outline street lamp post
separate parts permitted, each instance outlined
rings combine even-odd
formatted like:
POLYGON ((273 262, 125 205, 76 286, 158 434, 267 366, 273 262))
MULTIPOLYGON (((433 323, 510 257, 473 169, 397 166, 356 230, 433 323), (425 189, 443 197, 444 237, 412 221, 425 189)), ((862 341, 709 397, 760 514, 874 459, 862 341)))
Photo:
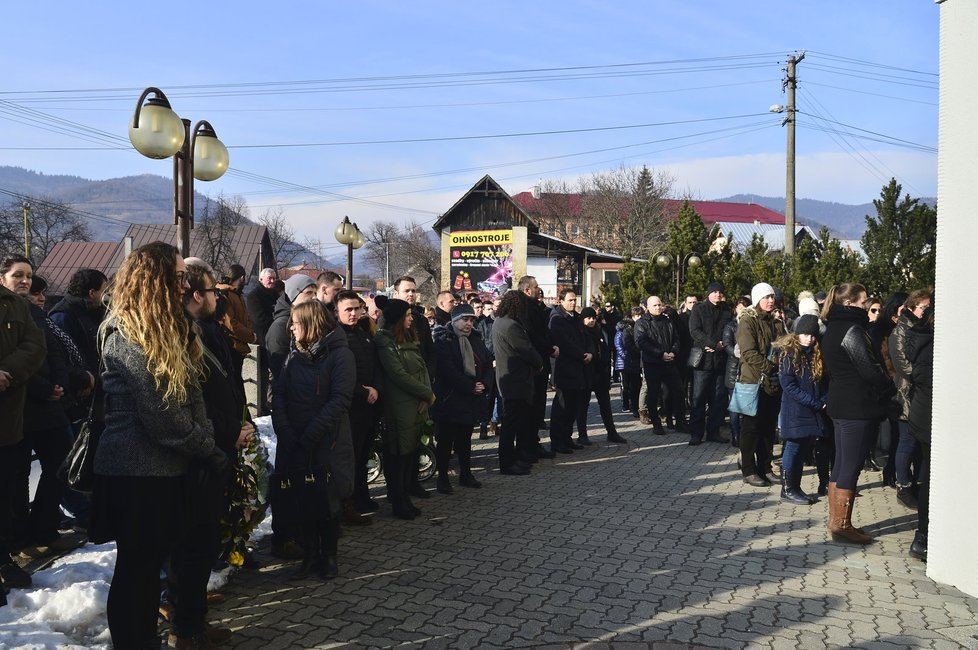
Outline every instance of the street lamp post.
POLYGON ((227 149, 217 137, 215 131, 207 121, 199 121, 192 129, 190 120, 182 119, 172 110, 169 102, 163 92, 156 87, 146 88, 137 101, 132 121, 129 126, 129 138, 135 149, 145 156, 155 159, 164 159, 172 156, 174 160, 174 223, 177 227, 177 246, 182 256, 189 257, 190 231, 193 227, 194 213, 194 180, 211 181, 221 177, 228 169, 229 157, 227 149))
POLYGON ((676 308, 679 309, 680 291, 680 284, 685 278, 686 271, 687 267, 697 268, 702 262, 702 258, 698 253, 692 252, 683 257, 681 262, 675 257, 666 251, 662 251, 655 256, 655 263, 661 268, 674 267, 673 271, 675 280, 675 300, 676 308))
POLYGON ((348 216, 345 216, 343 222, 335 229, 335 238, 339 243, 347 246, 347 289, 353 289, 353 250, 361 248, 365 242, 363 235, 355 223, 351 223, 348 216))

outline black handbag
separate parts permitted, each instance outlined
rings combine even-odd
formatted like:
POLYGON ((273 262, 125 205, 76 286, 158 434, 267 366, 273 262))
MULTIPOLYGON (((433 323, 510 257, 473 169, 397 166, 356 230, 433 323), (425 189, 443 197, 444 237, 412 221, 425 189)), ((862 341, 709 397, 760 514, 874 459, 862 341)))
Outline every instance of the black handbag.
POLYGON ((304 471, 274 472, 269 478, 269 500, 274 518, 286 526, 295 526, 318 521, 323 515, 324 508, 329 508, 326 496, 326 477, 324 473, 316 472, 310 468, 304 471))
MULTIPOLYGON (((104 429, 104 423, 96 414, 95 405, 105 398, 100 383, 96 381, 96 385, 87 417, 83 423, 77 436, 59 471, 59 475, 71 489, 88 494, 93 491, 95 480, 95 473, 94 466, 96 453, 101 435, 104 429)), ((100 361, 99 375, 103 367, 100 361)), ((99 408, 99 413, 104 411, 99 408)))
POLYGON ((687 364, 690 368, 699 369, 702 367, 705 356, 705 350, 701 347, 695 346, 690 351, 687 364))

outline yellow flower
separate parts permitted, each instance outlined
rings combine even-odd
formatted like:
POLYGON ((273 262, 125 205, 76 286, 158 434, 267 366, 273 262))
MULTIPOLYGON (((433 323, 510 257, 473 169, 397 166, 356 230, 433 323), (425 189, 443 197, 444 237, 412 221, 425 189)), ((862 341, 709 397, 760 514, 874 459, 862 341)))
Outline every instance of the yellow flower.
POLYGON ((228 562, 233 566, 239 567, 243 565, 244 561, 244 555, 238 551, 232 551, 228 556, 228 562))

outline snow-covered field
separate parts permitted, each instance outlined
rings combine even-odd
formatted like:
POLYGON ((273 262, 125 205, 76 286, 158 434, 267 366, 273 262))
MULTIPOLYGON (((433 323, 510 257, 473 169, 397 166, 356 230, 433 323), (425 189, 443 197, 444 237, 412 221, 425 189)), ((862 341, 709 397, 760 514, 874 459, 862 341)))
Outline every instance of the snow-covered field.
MULTIPOLYGON (((8 605, 0 608, 0 650, 15 648, 42 650, 106 649, 111 645, 106 620, 106 600, 115 564, 116 548, 114 543, 99 545, 87 545, 59 559, 48 569, 33 574, 34 587, 24 590, 14 589, 8 595, 8 605)), ((268 449, 270 461, 274 462, 275 441, 269 416, 255 420, 261 439, 268 449)), ((219 589, 227 582, 231 569, 212 574, 209 589, 219 589)), ((266 517, 252 536, 253 542, 270 533, 270 515, 266 517)))

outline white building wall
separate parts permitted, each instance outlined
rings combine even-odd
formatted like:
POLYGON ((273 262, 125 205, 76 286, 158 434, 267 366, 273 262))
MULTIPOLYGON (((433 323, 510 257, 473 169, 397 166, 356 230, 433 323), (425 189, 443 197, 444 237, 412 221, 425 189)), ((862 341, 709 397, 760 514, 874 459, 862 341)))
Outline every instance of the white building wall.
POLYGON ((975 400, 978 393, 977 352, 974 345, 974 323, 978 321, 978 302, 971 297, 976 270, 974 242, 974 209, 978 179, 978 65, 978 3, 973 0, 947 0, 940 4, 940 70, 938 164, 938 227, 937 238, 935 366, 931 484, 931 508, 927 576, 953 586, 978 597, 978 456, 978 420, 975 413, 975 400))

